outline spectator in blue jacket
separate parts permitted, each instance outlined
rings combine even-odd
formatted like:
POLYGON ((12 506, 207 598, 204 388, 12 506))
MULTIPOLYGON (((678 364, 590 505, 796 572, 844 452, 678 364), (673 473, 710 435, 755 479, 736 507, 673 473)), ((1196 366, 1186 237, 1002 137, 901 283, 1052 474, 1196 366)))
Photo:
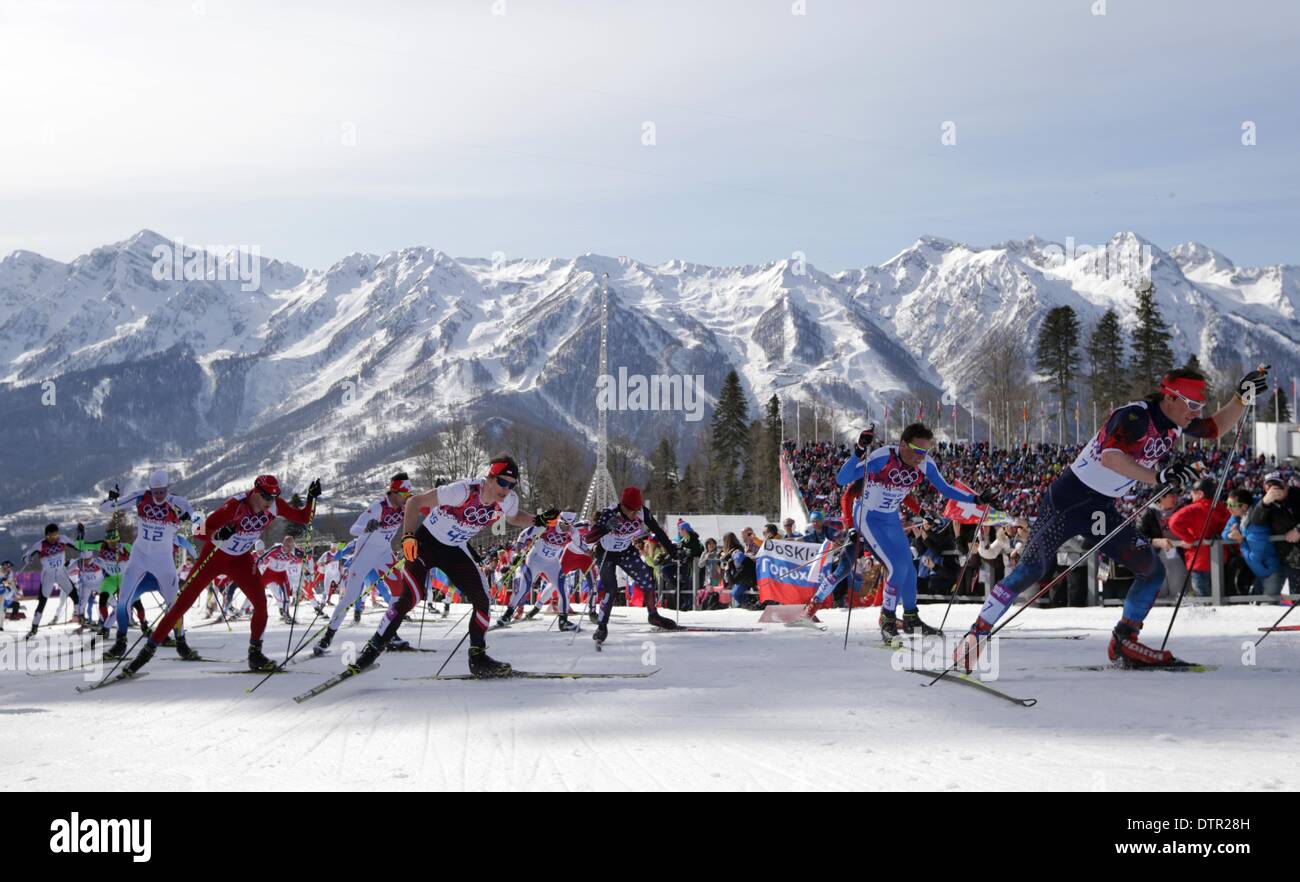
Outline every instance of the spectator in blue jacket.
POLYGON ((1282 567, 1273 544, 1270 540, 1268 526, 1262 523, 1252 525, 1248 523, 1248 516, 1254 502, 1252 493, 1242 487, 1231 492, 1227 501, 1230 517, 1222 533, 1222 538, 1229 541, 1240 543, 1239 549, 1243 559, 1255 577, 1251 594, 1275 597, 1280 595, 1283 583, 1282 567))

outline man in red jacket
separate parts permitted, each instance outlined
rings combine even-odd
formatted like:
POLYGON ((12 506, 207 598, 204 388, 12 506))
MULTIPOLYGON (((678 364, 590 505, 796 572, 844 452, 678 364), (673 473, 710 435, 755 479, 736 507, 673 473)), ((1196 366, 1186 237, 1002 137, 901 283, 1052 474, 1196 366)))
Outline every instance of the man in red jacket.
MULTIPOLYGON (((277 515, 298 524, 310 523, 314 511, 314 502, 322 491, 319 479, 312 482, 307 491, 307 505, 297 509, 280 498, 280 484, 273 475, 262 475, 255 480, 252 491, 232 497, 206 519, 204 524, 206 543, 174 603, 158 623, 148 642, 126 668, 126 674, 134 674, 152 658, 157 648, 208 584, 221 575, 228 577, 240 590, 255 609, 250 623, 249 670, 271 670, 275 665, 261 650, 263 633, 267 622, 266 595, 260 581, 253 552, 256 543, 277 515)), ((198 660, 198 654, 178 640, 177 650, 185 660, 198 660)))
POLYGON ((1191 576, 1192 586, 1199 596, 1209 596, 1211 592, 1210 563, 1210 542, 1220 536, 1230 516, 1225 505, 1222 501, 1211 512, 1211 505, 1217 485, 1213 479, 1206 478, 1199 481, 1192 490, 1192 502, 1176 511, 1168 520, 1168 529, 1180 542, 1180 547, 1185 548, 1185 561, 1191 576), (1204 540, 1198 547, 1197 543, 1203 536, 1204 540))

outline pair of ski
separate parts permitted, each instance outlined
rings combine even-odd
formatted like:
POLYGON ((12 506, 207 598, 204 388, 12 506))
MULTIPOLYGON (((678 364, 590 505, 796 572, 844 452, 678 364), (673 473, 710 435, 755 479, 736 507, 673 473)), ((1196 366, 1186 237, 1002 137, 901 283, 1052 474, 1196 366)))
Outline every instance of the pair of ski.
MULTIPOLYGON (((479 677, 471 674, 455 675, 429 675, 414 677, 399 677, 394 679, 410 681, 415 680, 499 680, 522 679, 633 679, 649 677, 656 673, 658 669, 650 671, 624 674, 610 673, 550 672, 537 672, 513 670, 507 675, 492 677, 479 677)), ((348 680, 378 668, 378 663, 364 669, 348 668, 333 676, 304 693, 293 698, 296 703, 302 703, 348 680)))
MULTIPOLYGON (((971 675, 952 669, 945 671, 920 668, 904 668, 909 672, 932 678, 932 682, 937 681, 945 681, 965 685, 979 690, 990 696, 1027 708, 1037 704, 1037 698, 1020 698, 1005 692, 971 675)), ((1066 666, 1057 669, 1077 671, 1105 671, 1126 672, 1133 671, 1199 673, 1217 670, 1217 666, 1196 664, 1177 659, 1174 664, 1163 666, 1126 667, 1113 664, 1089 666, 1066 666)), ((922 684, 928 686, 933 683, 922 684)))

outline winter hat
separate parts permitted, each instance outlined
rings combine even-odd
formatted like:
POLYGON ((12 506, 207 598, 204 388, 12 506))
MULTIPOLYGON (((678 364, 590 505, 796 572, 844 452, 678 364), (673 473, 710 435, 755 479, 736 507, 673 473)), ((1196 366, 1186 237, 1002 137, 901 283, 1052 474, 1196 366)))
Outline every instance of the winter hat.
POLYGON ((169 487, 169 477, 167 472, 161 468, 151 473, 149 480, 149 489, 163 489, 169 487))
POLYGON ((677 527, 679 531, 684 530, 688 532, 694 532, 691 527, 689 523, 679 518, 677 521, 677 527))
POLYGON ((629 486, 624 489, 621 496, 620 502, 623 507, 636 511, 640 511, 644 505, 644 500, 643 495, 640 489, 634 486, 629 486))

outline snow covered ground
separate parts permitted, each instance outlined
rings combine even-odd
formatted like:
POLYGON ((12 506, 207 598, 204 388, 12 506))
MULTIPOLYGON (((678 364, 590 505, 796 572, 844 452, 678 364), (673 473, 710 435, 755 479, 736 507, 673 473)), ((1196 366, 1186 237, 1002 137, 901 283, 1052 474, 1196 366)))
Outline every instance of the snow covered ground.
MULTIPOLYGON (((659 672, 639 680, 400 681, 394 678, 432 673, 463 634, 463 624, 446 634, 463 608, 425 624, 422 644, 440 652, 384 656, 380 668, 299 705, 291 699, 338 669, 338 657, 308 661, 247 695, 257 678, 204 673, 235 667, 214 662, 184 664, 163 648, 143 679, 79 695, 80 672, 35 677, 10 668, 26 622, 8 622, 0 641, 7 667, 0 675, 0 752, 10 759, 0 790, 205 790, 340 789, 626 789, 1243 790, 1300 788, 1300 768, 1292 761, 1300 738, 1300 632, 1272 634, 1252 667, 1241 663, 1244 647, 1281 613, 1278 607, 1199 608, 1181 613, 1170 646, 1182 657, 1222 667, 1206 674, 1063 671, 1060 666, 1104 663, 1107 633, 1117 609, 1030 610, 1018 618, 1000 646, 998 688, 1039 703, 1022 709, 957 683, 924 688, 921 676, 893 670, 891 652, 876 647, 875 610, 854 612, 848 651, 843 651, 844 612, 826 612, 827 633, 767 624, 757 633, 662 633, 648 630, 642 610, 617 610, 604 653, 595 653, 588 628, 571 640, 545 618, 489 634, 490 652, 522 669, 564 671, 643 671, 648 660, 659 672), (1085 639, 1029 639, 1075 634, 1085 639)), ((213 657, 241 658, 246 648, 246 625, 192 630, 190 644, 213 657)), ((738 611, 684 613, 684 623, 754 626, 759 613, 738 611)), ((335 645, 365 640, 376 620, 370 612, 359 626, 345 628, 335 645)), ((1146 636, 1158 646, 1170 612, 1163 607, 1152 613, 1146 636)), ((265 638, 268 653, 283 655, 288 628, 276 624, 265 638)), ((972 620, 976 608, 963 605, 949 619, 950 632, 972 620)), ((937 624, 943 608, 930 606, 922 615, 937 624)), ((467 671, 459 653, 446 673, 467 671)), ((402 630, 414 642, 418 620, 402 630)))

